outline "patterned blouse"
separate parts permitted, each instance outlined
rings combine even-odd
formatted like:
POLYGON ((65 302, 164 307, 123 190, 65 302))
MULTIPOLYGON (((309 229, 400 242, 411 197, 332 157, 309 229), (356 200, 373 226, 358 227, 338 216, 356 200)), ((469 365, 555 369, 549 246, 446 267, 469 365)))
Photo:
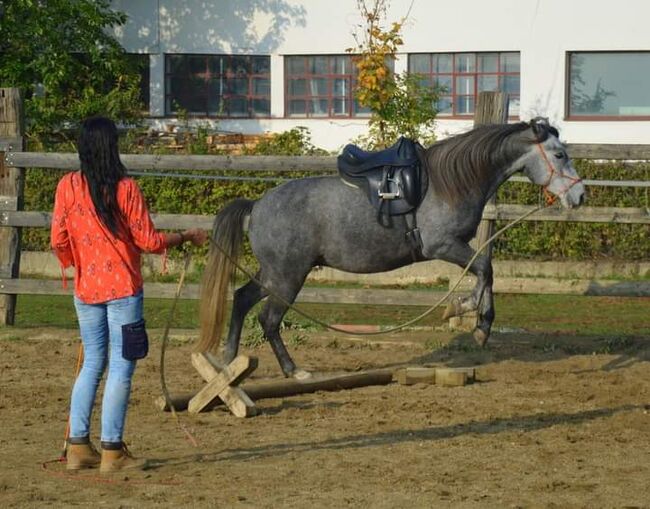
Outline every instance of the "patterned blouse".
POLYGON ((157 232, 150 217, 143 195, 136 182, 130 178, 122 178, 117 185, 117 199, 124 225, 128 227, 128 232, 123 232, 120 238, 116 238, 98 218, 86 180, 79 171, 65 174, 57 186, 51 228, 51 245, 63 269, 75 266, 75 296, 85 303, 95 304, 134 295, 142 288, 143 282, 141 272, 141 252, 166 253, 167 246, 164 234, 157 232))

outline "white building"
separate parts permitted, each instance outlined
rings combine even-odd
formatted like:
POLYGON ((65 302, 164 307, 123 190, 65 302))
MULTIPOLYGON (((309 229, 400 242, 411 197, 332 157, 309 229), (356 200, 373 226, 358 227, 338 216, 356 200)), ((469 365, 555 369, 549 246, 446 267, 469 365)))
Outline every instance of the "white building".
MULTIPOLYGON (((387 19, 394 22, 409 13, 401 49, 394 71, 411 70, 446 87, 448 95, 441 99, 436 131, 442 136, 470 128, 475 96, 481 90, 503 89, 510 94, 510 115, 525 120, 538 115, 549 117, 560 129, 563 139, 573 143, 648 143, 650 137, 650 1, 624 0, 614 3, 601 0, 468 0, 452 2, 429 0, 392 0, 387 19)), ((204 122, 217 122, 220 129, 249 133, 280 132, 299 125, 309 127, 315 145, 334 151, 365 130, 367 115, 354 106, 352 86, 354 71, 344 50, 355 45, 352 32, 362 23, 356 0, 116 0, 113 6, 129 14, 129 22, 116 33, 126 50, 148 57, 149 109, 153 124, 162 124, 175 118, 180 108, 204 122)))

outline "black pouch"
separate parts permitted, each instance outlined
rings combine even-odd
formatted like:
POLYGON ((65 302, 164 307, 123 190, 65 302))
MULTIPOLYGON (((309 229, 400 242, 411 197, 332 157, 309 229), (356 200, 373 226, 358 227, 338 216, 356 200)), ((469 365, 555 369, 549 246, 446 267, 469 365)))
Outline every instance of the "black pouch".
POLYGON ((123 345, 122 350, 122 355, 124 359, 132 361, 144 358, 148 353, 148 338, 145 326, 145 320, 143 319, 130 324, 126 324, 122 326, 123 345))

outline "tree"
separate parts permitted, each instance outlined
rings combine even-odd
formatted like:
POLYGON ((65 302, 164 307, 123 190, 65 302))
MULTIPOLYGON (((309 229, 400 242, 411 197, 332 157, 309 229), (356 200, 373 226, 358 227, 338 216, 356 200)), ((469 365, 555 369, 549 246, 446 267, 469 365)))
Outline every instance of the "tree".
POLYGON ((113 27, 123 25, 127 15, 111 9, 109 0, 0 0, 0 87, 21 87, 25 92, 25 108, 28 125, 28 134, 35 137, 78 121, 90 115, 103 114, 123 123, 141 119, 143 107, 140 99, 140 78, 135 65, 109 31, 113 27))
POLYGON ((401 31, 408 15, 397 22, 393 22, 389 29, 382 28, 382 21, 386 18, 387 5, 386 0, 372 0, 370 6, 363 0, 357 0, 358 8, 365 23, 363 34, 353 33, 357 46, 346 51, 354 55, 354 61, 358 70, 356 97, 361 106, 371 109, 368 138, 364 142, 370 148, 383 148, 390 145, 401 135, 426 143, 434 139, 433 127, 437 111, 435 106, 438 96, 437 90, 422 85, 419 77, 408 73, 396 74, 391 71, 390 64, 395 60, 398 48, 403 44, 401 31))

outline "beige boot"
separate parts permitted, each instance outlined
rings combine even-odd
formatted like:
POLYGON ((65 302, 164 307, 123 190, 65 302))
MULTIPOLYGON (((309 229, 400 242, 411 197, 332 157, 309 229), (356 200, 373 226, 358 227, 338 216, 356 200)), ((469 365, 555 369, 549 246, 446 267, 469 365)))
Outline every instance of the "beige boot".
POLYGON ((113 446, 106 447, 105 443, 102 443, 102 448, 100 470, 101 474, 111 473, 129 469, 139 469, 143 470, 147 468, 147 460, 134 458, 124 443, 120 443, 120 448, 116 448, 113 446))
POLYGON ((101 456, 95 448, 90 442, 85 443, 69 443, 66 450, 66 466, 67 470, 77 470, 96 467, 100 464, 101 456))

